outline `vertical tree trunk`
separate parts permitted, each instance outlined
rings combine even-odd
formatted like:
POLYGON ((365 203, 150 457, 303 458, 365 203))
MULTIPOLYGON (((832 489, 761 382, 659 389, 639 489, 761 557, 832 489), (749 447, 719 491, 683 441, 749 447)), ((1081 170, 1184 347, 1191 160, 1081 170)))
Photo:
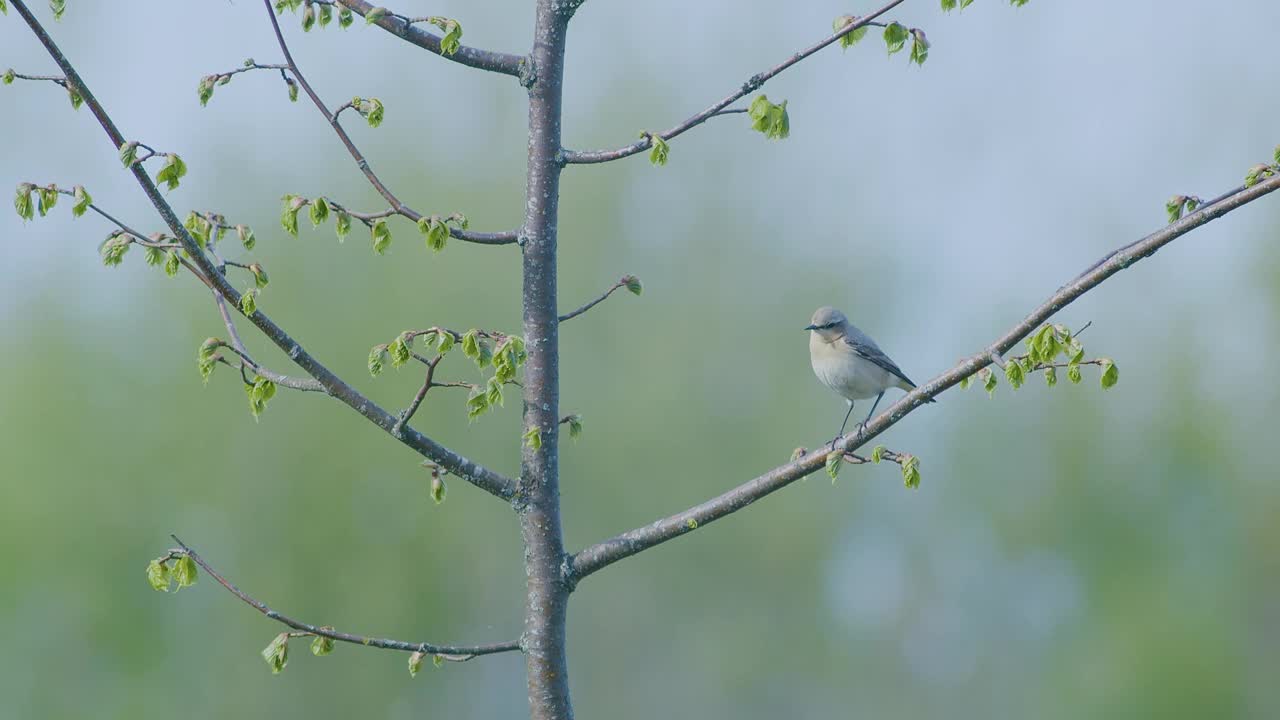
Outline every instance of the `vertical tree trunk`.
POLYGON ((529 145, 526 216, 523 228, 523 330, 527 343, 528 356, 524 379, 524 426, 541 430, 541 445, 524 445, 516 503, 526 552, 527 591, 523 640, 531 717, 537 720, 571 720, 572 714, 567 674, 566 641, 566 617, 569 588, 565 580, 566 557, 561 530, 558 465, 558 411, 559 387, 557 296, 557 216, 560 170, 562 85, 566 32, 570 13, 560 9, 558 0, 538 0, 534 44, 531 61, 533 75, 529 95, 529 145))

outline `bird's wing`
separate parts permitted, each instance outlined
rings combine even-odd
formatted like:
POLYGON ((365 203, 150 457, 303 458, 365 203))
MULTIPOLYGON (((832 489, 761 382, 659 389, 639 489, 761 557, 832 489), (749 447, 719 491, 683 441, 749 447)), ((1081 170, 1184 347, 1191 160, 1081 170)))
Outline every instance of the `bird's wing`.
POLYGON ((914 387, 915 383, 907 377, 903 371, 868 337, 853 337, 847 334, 842 341, 859 356, 871 362, 914 387))

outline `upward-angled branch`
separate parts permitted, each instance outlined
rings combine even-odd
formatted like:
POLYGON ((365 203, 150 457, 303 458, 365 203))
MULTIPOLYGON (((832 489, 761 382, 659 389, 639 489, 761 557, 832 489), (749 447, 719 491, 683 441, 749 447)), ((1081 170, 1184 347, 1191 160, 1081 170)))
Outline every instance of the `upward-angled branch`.
MULTIPOLYGON (((771 79, 787 69, 839 40, 849 33, 871 24, 876 19, 906 0, 893 0, 874 12, 851 23, 815 44, 796 53, 781 63, 748 79, 740 88, 719 101, 668 130, 655 134, 663 140, 669 140, 717 115, 733 103, 758 89, 771 79)), ((567 164, 589 164, 609 162, 637 154, 651 147, 653 136, 645 136, 633 144, 612 150, 584 151, 564 150, 561 154, 561 162, 567 164)))
MULTIPOLYGON (((524 61, 522 56, 507 53, 484 50, 462 45, 455 53, 447 54, 442 51, 441 37, 404 21, 402 16, 389 14, 377 19, 374 23, 388 32, 409 42, 438 55, 445 59, 475 68, 520 78, 524 61)), ((342 4, 363 17, 377 6, 362 0, 342 0, 342 4)))
MULTIPOLYGON (((396 418, 349 385, 321 363, 262 311, 255 311, 249 318, 270 340, 301 368, 323 385, 328 394, 340 400, 414 450, 437 463, 450 472, 503 499, 509 499, 514 495, 515 482, 506 476, 484 467, 440 444, 408 426, 398 426, 396 418)), ((190 234, 140 163, 130 165, 130 171, 154 208, 209 283, 235 306, 239 307, 240 294, 217 269, 190 234)), ((83 99, 116 149, 125 144, 125 139, 102 105, 91 92, 76 70, 23 0, 12 0, 12 4, 65 75, 68 82, 83 99)))
MULTIPOLYGON (((1280 175, 1242 189, 1200 209, 1137 242, 1124 246, 1096 267, 1062 288, 992 344, 904 396, 867 425, 864 432, 845 435, 835 443, 835 451, 850 452, 887 430, 928 400, 992 363, 1059 311, 1109 278, 1189 232, 1244 205, 1280 189, 1280 175)), ((620 560, 676 538, 732 513, 822 468, 828 454, 824 448, 776 468, 708 501, 588 547, 573 556, 568 569, 570 582, 574 582, 620 560)))
MULTIPOLYGON (((276 38, 290 73, 302 88, 333 129, 361 171, 376 190, 390 205, 395 212, 415 222, 423 218, 422 214, 407 206, 389 189, 372 169, 368 161, 354 143, 339 121, 337 113, 332 113, 305 78, 293 57, 284 38, 270 0, 263 0, 276 38)), ((449 227, 451 236, 458 239, 479 244, 501 245, 517 243, 518 232, 512 231, 494 233, 482 233, 472 232, 455 227, 449 227)))

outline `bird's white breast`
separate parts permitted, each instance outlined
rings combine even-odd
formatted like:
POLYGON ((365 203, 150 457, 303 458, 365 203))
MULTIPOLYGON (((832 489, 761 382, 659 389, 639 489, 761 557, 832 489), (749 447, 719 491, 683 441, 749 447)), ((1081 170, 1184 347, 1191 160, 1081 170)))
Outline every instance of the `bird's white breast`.
POLYGON ((811 364, 815 374, 822 383, 833 391, 851 401, 876 397, 880 392, 894 384, 890 373, 877 365, 857 355, 840 340, 833 343, 824 342, 815 332, 810 335, 811 364))

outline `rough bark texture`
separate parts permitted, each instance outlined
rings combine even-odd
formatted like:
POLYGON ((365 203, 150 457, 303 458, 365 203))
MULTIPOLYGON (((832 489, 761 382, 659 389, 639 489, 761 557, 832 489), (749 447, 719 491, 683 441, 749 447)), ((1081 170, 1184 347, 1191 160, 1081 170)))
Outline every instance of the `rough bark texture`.
POLYGON ((560 521, 558 446, 557 438, 559 387, 557 285, 557 217, 560 167, 557 160, 561 149, 561 102, 566 32, 569 16, 552 0, 538 0, 529 94, 529 147, 526 214, 523 236, 523 329, 528 351, 524 382, 524 426, 541 430, 541 443, 524 446, 516 502, 525 548, 527 590, 523 639, 531 717, 537 720, 567 720, 572 717, 566 659, 567 561, 560 521))

